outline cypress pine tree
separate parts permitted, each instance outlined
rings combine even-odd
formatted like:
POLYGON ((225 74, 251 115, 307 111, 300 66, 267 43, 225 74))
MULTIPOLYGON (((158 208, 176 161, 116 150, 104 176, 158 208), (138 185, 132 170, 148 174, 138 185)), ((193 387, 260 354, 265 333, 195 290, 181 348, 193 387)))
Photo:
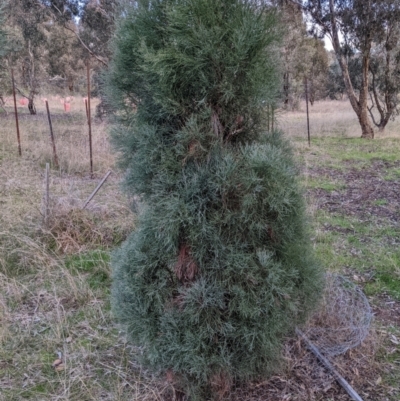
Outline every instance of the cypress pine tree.
POLYGON ((134 8, 124 16, 117 33, 114 61, 108 76, 108 87, 117 111, 118 124, 113 133, 113 140, 121 155, 121 164, 126 170, 126 190, 139 199, 137 229, 114 255, 112 303, 116 316, 125 326, 130 339, 143 348, 143 363, 168 377, 177 388, 196 400, 210 399, 211 394, 222 397, 231 383, 250 379, 271 373, 276 367, 283 338, 305 317, 318 298, 321 288, 321 271, 313 256, 309 241, 304 206, 290 147, 278 132, 265 132, 266 106, 274 101, 278 83, 274 48, 279 35, 275 13, 255 0, 139 0, 134 8))

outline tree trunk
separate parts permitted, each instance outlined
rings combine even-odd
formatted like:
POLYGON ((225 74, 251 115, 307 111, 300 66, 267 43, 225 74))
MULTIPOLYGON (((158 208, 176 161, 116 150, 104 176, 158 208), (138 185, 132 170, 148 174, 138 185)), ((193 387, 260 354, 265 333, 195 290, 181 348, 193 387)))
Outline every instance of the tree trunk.
POLYGON ((29 99, 28 108, 31 115, 36 115, 36 110, 33 102, 32 99, 29 99))
POLYGON ((341 60, 339 61, 342 71, 342 75, 345 83, 346 89, 347 94, 351 105, 353 109, 357 115, 362 131, 361 138, 372 139, 374 138, 374 133, 371 122, 368 117, 368 76, 369 58, 369 54, 367 59, 363 59, 363 72, 362 87, 360 91, 360 95, 358 100, 353 88, 351 82, 347 64, 343 59, 345 58, 339 54, 337 58, 342 57, 344 58, 341 60))
MULTIPOLYGON (((378 127, 378 131, 382 134, 385 130, 385 128, 389 121, 394 111, 394 108, 390 109, 392 110, 387 110, 384 116, 382 118, 381 116, 381 121, 378 127)), ((391 105, 390 104, 386 107, 389 108, 390 108, 391 105)))
POLYGON ((331 17, 332 43, 334 50, 342 72, 342 75, 349 100, 353 109, 357 115, 362 131, 361 138, 370 139, 374 139, 374 132, 370 121, 368 117, 368 77, 370 57, 370 51, 372 42, 372 38, 368 38, 364 46, 362 64, 362 80, 359 99, 357 99, 350 77, 347 60, 343 54, 339 38, 339 34, 335 14, 334 0, 329 0, 329 4, 331 17))
POLYGON ((358 116, 362 131, 361 138, 370 139, 374 139, 374 133, 371 122, 368 117, 368 105, 369 83, 369 73, 370 57, 371 41, 369 40, 365 47, 363 51, 362 64, 362 78, 358 105, 359 103, 359 112, 358 116))
POLYGON ((36 115, 36 109, 34 103, 34 95, 31 90, 31 92, 28 99, 28 108, 31 115, 36 115))
POLYGON ((69 77, 68 79, 67 77, 67 83, 69 91, 72 92, 74 91, 74 82, 73 78, 69 77))
MULTIPOLYGON (((392 91, 393 90, 389 91, 390 86, 390 66, 391 58, 389 52, 386 57, 385 76, 385 85, 384 98, 385 99, 381 100, 378 95, 378 91, 375 78, 375 74, 373 69, 369 69, 372 75, 372 94, 370 95, 372 103, 372 107, 369 109, 371 118, 375 126, 377 126, 380 133, 384 133, 385 128, 393 114, 396 110, 397 100, 397 94, 392 91), (379 115, 379 121, 376 121, 372 112, 372 108, 376 105, 379 115)), ((392 49, 386 49, 387 53, 392 49)))
POLYGON ((368 118, 367 111, 368 110, 362 110, 358 118, 362 131, 361 138, 368 139, 374 139, 374 132, 370 122, 368 118))
POLYGON ((4 111, 6 116, 7 115, 8 115, 6 108, 5 110, 5 105, 6 101, 5 103, 4 99, 2 95, 0 95, 0 109, 1 107, 4 111))
POLYGON ((287 72, 284 73, 283 84, 284 101, 284 105, 287 107, 289 104, 289 73, 287 72))

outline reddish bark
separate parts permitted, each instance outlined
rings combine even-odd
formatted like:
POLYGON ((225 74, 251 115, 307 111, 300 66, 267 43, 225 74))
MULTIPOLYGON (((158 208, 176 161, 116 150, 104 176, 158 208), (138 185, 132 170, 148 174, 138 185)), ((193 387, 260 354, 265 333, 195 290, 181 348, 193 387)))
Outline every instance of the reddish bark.
POLYGON ((194 281, 195 278, 199 271, 198 267, 191 254, 191 250, 190 246, 186 244, 183 244, 180 246, 178 260, 174 267, 174 271, 176 275, 179 280, 186 283, 194 281))

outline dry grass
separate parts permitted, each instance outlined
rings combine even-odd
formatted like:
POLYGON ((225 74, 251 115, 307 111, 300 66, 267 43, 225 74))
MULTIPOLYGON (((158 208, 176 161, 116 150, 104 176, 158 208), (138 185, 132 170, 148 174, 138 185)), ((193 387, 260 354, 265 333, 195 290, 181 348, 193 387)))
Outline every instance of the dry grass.
POLYGON ((114 158, 110 151, 106 124, 99 122, 93 124, 94 179, 90 179, 87 126, 83 108, 66 115, 61 106, 52 108, 53 112, 53 123, 60 166, 58 170, 50 170, 50 216, 47 226, 43 225, 44 165, 52 160, 47 119, 43 107, 38 106, 38 116, 30 116, 21 110, 20 123, 23 155, 20 159, 17 154, 14 115, 1 116, 0 185, 2 211, 0 220, 0 400, 129 400, 133 398, 154 399, 151 375, 143 382, 140 368, 131 364, 136 350, 126 344, 111 319, 109 300, 110 271, 108 250, 124 239, 134 226, 134 217, 129 208, 129 202, 119 191, 120 175, 114 169, 114 158), (82 206, 101 178, 109 169, 114 171, 85 211, 82 206), (61 354, 62 364, 55 369, 52 364, 61 354))
MULTIPOLYGON (((310 129, 310 134, 312 138, 314 137, 357 138, 361 136, 361 130, 356 115, 352 109, 348 100, 346 99, 341 101, 326 100, 317 102, 316 101, 313 106, 309 106, 310 129)), ((278 126, 288 135, 294 137, 302 137, 307 138, 307 127, 306 106, 304 101, 300 103, 299 111, 290 112, 278 111, 278 126)), ((379 133, 375 130, 376 138, 398 137, 400 133, 399 121, 390 121, 387 126, 383 134, 379 133)))
MULTIPOLYGON (((55 139, 57 153, 61 172, 69 175, 74 174, 87 174, 90 170, 88 125, 86 119, 86 115, 82 98, 75 98, 72 104, 71 112, 65 113, 59 101, 49 99, 49 105, 52 117, 52 123, 55 139)), ((44 166, 46 162, 53 163, 52 144, 51 145, 49 125, 44 103, 40 102, 37 107, 37 115, 33 116, 29 115, 26 108, 19 108, 19 116, 21 132, 21 145, 24 158, 35 162, 35 166, 44 166)), ((93 157, 93 169, 96 174, 101 174, 115 164, 107 137, 107 127, 105 122, 97 121, 93 124, 92 135, 93 157)), ((7 117, 2 117, 2 133, 1 150, 8 153, 17 154, 17 139, 14 115, 10 113, 7 117)), ((97 102, 95 100, 93 109, 97 102)), ((7 108, 10 112, 11 108, 7 108)))
MULTIPOLYGON (((108 301, 104 295, 104 291, 91 286, 85 274, 72 272, 63 264, 59 262, 56 267, 44 266, 34 274, 29 275, 29 280, 22 278, 12 278, 2 275, 1 321, 0 336, 1 345, 0 354, 0 399, 5 401, 25 399, 34 400, 130 400, 134 399, 153 400, 154 389, 152 377, 141 372, 139 367, 132 364, 138 351, 127 345, 119 334, 110 317, 108 301), (56 371, 52 365, 58 357, 63 361, 56 371)), ((106 263, 93 259, 98 268, 109 269, 106 263)))
MULTIPOLYGON (((161 380, 142 370, 137 361, 140 350, 129 345, 113 321, 109 303, 110 279, 109 251, 134 228, 134 217, 129 208, 129 201, 119 191, 120 175, 116 169, 108 141, 106 123, 98 121, 93 125, 94 180, 90 178, 87 128, 84 105, 81 99, 75 99, 70 114, 64 113, 62 103, 49 97, 60 167, 50 171, 50 217, 46 227, 43 223, 44 168, 52 159, 47 119, 43 103, 38 105, 38 115, 33 117, 21 109, 20 125, 23 156, 18 158, 14 120, 11 107, 9 116, 0 115, 0 202, 2 209, 0 216, 0 401, 34 400, 75 401, 91 400, 128 401, 166 400, 174 397, 169 381, 161 380), (100 179, 109 170, 114 171, 104 186, 85 210, 81 207, 100 179), (58 366, 52 366, 55 359, 60 359, 58 366)), ((319 102, 311 110, 312 134, 316 139, 310 151, 303 140, 306 122, 304 111, 279 114, 279 125, 293 137, 299 154, 304 161, 307 183, 316 185, 310 169, 318 163, 342 163, 343 152, 351 158, 365 154, 364 144, 349 150, 334 139, 330 142, 323 138, 359 137, 359 130, 353 113, 345 102, 319 102)), ((283 350, 286 364, 280 374, 268 380, 237 388, 231 395, 231 400, 347 400, 346 396, 331 377, 299 341, 290 339, 283 350)), ((395 364, 381 354, 397 355, 390 336, 398 334, 389 323, 380 322, 373 327, 376 335, 369 336, 362 347, 347 353, 336 361, 336 366, 370 400, 394 400, 398 396, 389 379, 397 376, 395 364)), ((386 134, 389 142, 379 141, 381 155, 392 155, 397 124, 392 124, 386 134)), ((324 226, 317 225, 316 247, 320 254, 325 248, 318 241, 327 241, 324 226)), ((314 200, 309 207, 317 219, 320 207, 314 200)), ((345 252, 329 243, 329 251, 345 252)))

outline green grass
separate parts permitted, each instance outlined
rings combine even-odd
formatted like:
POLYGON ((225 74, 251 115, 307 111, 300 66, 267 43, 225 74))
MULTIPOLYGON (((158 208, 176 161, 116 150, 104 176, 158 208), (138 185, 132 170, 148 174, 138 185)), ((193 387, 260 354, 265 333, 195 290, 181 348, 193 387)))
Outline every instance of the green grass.
POLYGON ((375 295, 384 292, 388 294, 397 300, 400 300, 400 277, 394 277, 392 273, 377 273, 372 283, 367 283, 365 286, 365 292, 369 295, 375 295))
POLYGON ((366 292, 371 295, 375 295, 383 292, 388 294, 395 299, 400 301, 400 252, 398 248, 394 249, 391 247, 386 247, 384 252, 380 254, 381 258, 380 263, 375 266, 374 273, 374 277, 372 282, 367 284, 365 288, 366 292))
POLYGON ((369 224, 357 222, 355 218, 346 218, 342 216, 328 214, 324 212, 318 212, 315 216, 315 227, 318 234, 315 238, 315 249, 320 258, 329 269, 340 270, 344 268, 349 268, 354 269, 360 272, 364 272, 369 269, 378 272, 383 271, 390 266, 393 268, 400 267, 400 261, 396 243, 391 244, 390 239, 400 238, 400 231, 397 227, 385 226, 372 221, 369 224))
POLYGON ((307 187, 310 188, 317 188, 322 189, 329 192, 334 191, 340 191, 346 188, 346 185, 342 182, 336 182, 338 181, 333 182, 326 178, 325 179, 321 178, 317 179, 309 179, 307 183, 307 187))
MULTIPOLYGON (((388 300, 400 303, 400 228, 395 219, 382 217, 372 212, 367 219, 356 213, 348 214, 344 205, 333 213, 320 207, 315 209, 313 215, 313 226, 315 231, 314 246, 317 256, 326 269, 343 274, 351 279, 355 278, 370 300, 372 307, 388 300)), ((309 190, 323 189, 329 192, 342 190, 342 197, 351 192, 352 179, 347 180, 345 185, 342 179, 349 171, 366 170, 389 182, 385 185, 400 181, 400 170, 398 166, 400 159, 400 138, 385 138, 372 141, 367 141, 357 138, 319 137, 313 139, 311 148, 306 148, 303 144, 304 138, 295 138, 294 142, 302 145, 298 147, 300 159, 312 174, 312 178, 304 181, 309 190), (332 174, 326 175, 326 169, 330 170, 332 174), (340 178, 335 177, 336 170, 340 178)), ((400 350, 389 340, 394 331, 400 339, 400 330, 397 326, 399 316, 393 316, 393 321, 376 321, 375 325, 383 329, 384 333, 377 351, 375 363, 387 367, 378 374, 382 377, 382 385, 394 388, 394 392, 385 394, 385 389, 377 399, 399 400, 398 384, 400 379, 400 350)), ((384 206, 389 205, 400 210, 400 199, 390 199, 380 198, 367 200, 360 204, 360 210, 373 206, 384 206)), ((368 189, 368 180, 364 185, 368 189)))
POLYGON ((144 379, 139 367, 132 365, 136 358, 136 349, 127 344, 113 320, 109 297, 111 278, 109 255, 112 247, 123 240, 134 227, 134 217, 128 206, 128 201, 119 190, 120 177, 114 166, 114 156, 110 154, 106 126, 93 124, 93 149, 95 156, 95 179, 88 178, 87 142, 87 127, 84 111, 79 116, 72 114, 67 117, 52 119, 62 171, 51 170, 50 182, 51 228, 43 225, 42 211, 44 166, 51 158, 46 119, 33 121, 29 118, 20 119, 22 147, 22 158, 16 153, 14 121, 6 119, 0 131, 0 194, 2 211, 0 217, 0 401, 39 401, 56 399, 62 401, 100 400, 113 401, 150 400, 157 391, 157 383, 153 387, 151 377, 144 379), (80 211, 81 206, 108 170, 114 171, 84 212, 80 211), (60 351, 65 369, 57 372, 52 365, 60 351), (91 238, 90 233, 97 234, 87 243, 82 243, 81 238, 91 238), (72 217, 82 217, 76 222, 72 217))
POLYGON ((106 290, 107 294, 111 283, 109 264, 110 260, 109 252, 98 249, 98 250, 91 251, 81 254, 69 256, 65 260, 65 267, 70 270, 73 275, 82 275, 92 290, 101 289, 106 290))
MULTIPOLYGON (((323 137, 313 138, 311 148, 303 150, 312 165, 317 160, 319 166, 323 165, 343 171, 350 164, 358 168, 362 168, 369 165, 373 160, 380 160, 386 162, 400 162, 400 157, 398 140, 394 138, 386 138, 369 141, 359 138, 323 137)), ((296 142, 303 142, 303 138, 296 138, 296 142)), ((398 173, 393 173, 396 179, 398 173)))
POLYGON ((394 169, 390 169, 390 171, 388 171, 387 175, 384 176, 384 179, 390 181, 396 180, 400 179, 400 168, 392 168, 394 169))
POLYGON ((383 206, 388 204, 388 201, 385 199, 379 199, 375 201, 372 203, 378 206, 383 206))

